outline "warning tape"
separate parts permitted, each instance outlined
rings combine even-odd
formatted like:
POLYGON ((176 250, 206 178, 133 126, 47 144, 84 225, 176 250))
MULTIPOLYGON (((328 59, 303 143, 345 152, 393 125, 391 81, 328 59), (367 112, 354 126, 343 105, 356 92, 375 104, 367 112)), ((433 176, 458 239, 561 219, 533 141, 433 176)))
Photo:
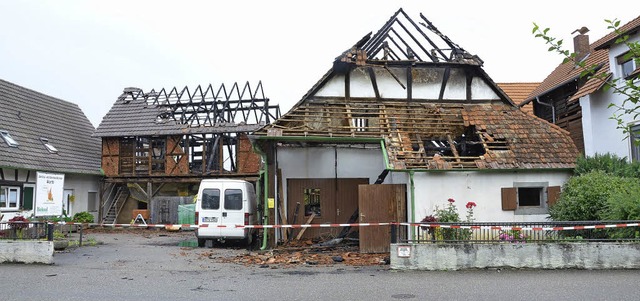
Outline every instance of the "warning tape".
POLYGON ((614 224, 579 225, 574 226, 554 227, 530 227, 508 226, 493 226, 489 225, 485 226, 477 226, 451 225, 431 224, 409 223, 395 223, 395 224, 407 226, 417 226, 433 228, 449 228, 456 229, 489 230, 510 230, 519 231, 523 230, 532 231, 551 231, 574 230, 596 229, 613 228, 636 227, 640 226, 640 223, 614 224))
POLYGON ((252 228, 256 229, 289 228, 320 228, 345 227, 390 226, 388 225, 416 226, 434 228, 468 229, 475 230, 509 230, 520 231, 524 230, 529 231, 553 231, 574 230, 597 229, 614 228, 639 227, 640 223, 605 224, 585 225, 568 226, 558 227, 537 227, 533 226, 529 227, 488 225, 481 226, 477 225, 472 225, 468 226, 462 225, 431 224, 390 222, 380 223, 329 223, 325 224, 267 225, 216 225, 204 224, 200 225, 190 224, 108 224, 86 223, 62 222, 57 222, 52 224, 71 225, 81 225, 84 227, 106 227, 123 228, 127 227, 136 228, 178 228, 185 229, 190 228, 194 229, 199 228, 252 228))

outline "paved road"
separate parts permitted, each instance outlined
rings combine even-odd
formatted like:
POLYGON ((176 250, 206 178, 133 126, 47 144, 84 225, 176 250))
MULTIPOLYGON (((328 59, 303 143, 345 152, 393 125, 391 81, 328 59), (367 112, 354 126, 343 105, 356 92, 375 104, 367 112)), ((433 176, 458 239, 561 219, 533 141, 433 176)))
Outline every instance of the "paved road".
POLYGON ((167 235, 163 232, 151 231, 143 235, 119 234, 87 234, 103 244, 78 248, 54 254, 54 265, 0 264, 0 300, 243 300, 640 300, 640 270, 593 271, 581 270, 483 270, 439 272, 390 270, 387 266, 375 266, 355 267, 338 264, 330 266, 262 267, 220 262, 219 258, 237 255, 247 251, 235 248, 219 248, 207 249, 179 246, 180 242, 193 239, 193 233, 183 232, 167 235))

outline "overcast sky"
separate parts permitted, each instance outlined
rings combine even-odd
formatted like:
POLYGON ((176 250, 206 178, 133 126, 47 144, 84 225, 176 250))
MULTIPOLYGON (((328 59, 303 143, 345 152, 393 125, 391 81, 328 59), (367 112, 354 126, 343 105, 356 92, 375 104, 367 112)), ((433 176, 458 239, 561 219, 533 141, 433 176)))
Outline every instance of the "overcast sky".
POLYGON ((97 126, 125 87, 138 87, 144 90, 203 85, 230 85, 235 82, 256 84, 261 80, 266 97, 280 105, 283 113, 289 109, 331 68, 334 58, 349 48, 370 31, 376 32, 401 7, 412 18, 418 21, 420 12, 454 42, 484 60, 484 69, 495 82, 540 82, 563 60, 558 55, 548 52, 544 41, 532 34, 533 22, 550 29, 550 35, 563 39, 572 50, 572 31, 583 26, 590 28, 589 34, 591 43, 609 32, 605 19, 620 19, 623 25, 640 14, 635 1, 594 2, 584 1, 480 1, 476 0, 438 1, 354 1, 241 1, 144 1, 122 0, 96 1, 84 0, 28 1, 0 1, 0 79, 78 104, 93 124, 97 126))

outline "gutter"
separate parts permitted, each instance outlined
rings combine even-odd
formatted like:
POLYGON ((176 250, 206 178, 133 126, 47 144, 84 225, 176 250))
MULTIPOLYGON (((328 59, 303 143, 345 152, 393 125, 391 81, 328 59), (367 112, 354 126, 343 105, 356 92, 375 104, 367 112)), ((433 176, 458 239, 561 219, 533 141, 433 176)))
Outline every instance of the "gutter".
POLYGON ((552 112, 552 123, 555 124, 556 120, 555 111, 555 107, 550 103, 545 103, 539 100, 539 96, 536 96, 535 100, 537 103, 551 108, 552 112))
POLYGON ((331 137, 309 136, 264 136, 252 135, 252 138, 256 140, 270 141, 293 142, 340 142, 344 143, 348 142, 355 143, 377 143, 385 140, 380 137, 331 137))

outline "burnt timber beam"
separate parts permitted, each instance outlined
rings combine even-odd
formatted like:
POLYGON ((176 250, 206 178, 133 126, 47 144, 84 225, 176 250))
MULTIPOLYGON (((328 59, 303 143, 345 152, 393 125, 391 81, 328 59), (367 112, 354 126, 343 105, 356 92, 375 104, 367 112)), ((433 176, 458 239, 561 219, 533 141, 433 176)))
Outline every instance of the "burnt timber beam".
POLYGON ((375 73, 372 67, 367 67, 368 75, 369 73, 370 78, 374 91, 376 99, 380 99, 379 88, 378 90, 377 82, 376 78, 375 73))

